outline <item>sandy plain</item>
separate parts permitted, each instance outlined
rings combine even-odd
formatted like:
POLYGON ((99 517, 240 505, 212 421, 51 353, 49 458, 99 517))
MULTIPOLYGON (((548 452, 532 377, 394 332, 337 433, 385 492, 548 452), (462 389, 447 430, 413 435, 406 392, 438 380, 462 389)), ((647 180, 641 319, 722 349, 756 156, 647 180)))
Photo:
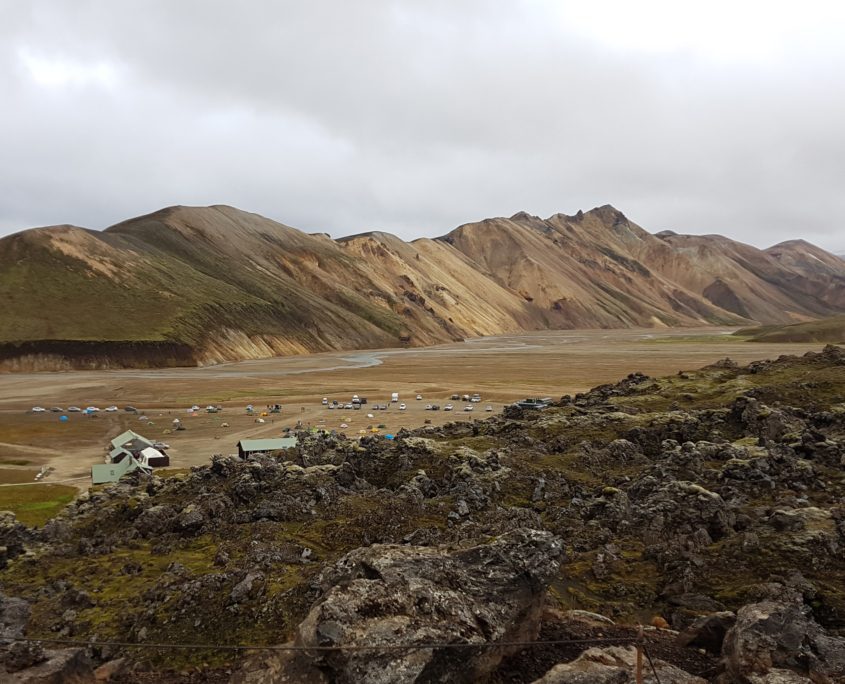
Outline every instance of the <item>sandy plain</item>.
POLYGON ((608 330, 543 332, 480 338, 435 347, 338 352, 240 362, 210 367, 151 370, 85 371, 0 375, 0 482, 24 481, 45 464, 56 469, 45 482, 70 482, 85 488, 91 464, 104 462, 106 442, 127 428, 169 444, 172 467, 183 468, 207 462, 212 454, 235 454, 238 439, 280 436, 284 428, 297 425, 338 430, 352 436, 381 424, 381 434, 422 426, 427 419, 435 425, 454 420, 479 420, 491 415, 483 410, 489 405, 498 413, 503 405, 526 396, 559 396, 617 380, 634 371, 658 376, 696 368, 728 356, 741 363, 819 349, 820 344, 758 344, 730 336, 731 328, 706 328, 675 330, 608 330), (88 417, 78 413, 31 413, 31 407, 118 406, 121 411, 88 417), (455 412, 424 410, 427 403, 447 404, 451 395, 477 392, 483 397, 472 413, 463 412, 464 402, 454 402, 455 412), (349 401, 354 393, 367 398, 369 403, 360 411, 328 410, 321 403, 321 397, 349 401), (280 414, 265 416, 263 424, 245 413, 245 406, 252 403, 258 411, 276 402, 284 406, 280 414), (372 404, 389 404, 390 392, 398 392, 407 409, 401 412, 395 403, 386 411, 372 411, 372 404), (186 410, 193 405, 223 405, 222 413, 189 415, 186 410), (179 418, 187 429, 171 432, 173 418, 179 418), (127 404, 138 408, 139 416, 122 411, 127 404))

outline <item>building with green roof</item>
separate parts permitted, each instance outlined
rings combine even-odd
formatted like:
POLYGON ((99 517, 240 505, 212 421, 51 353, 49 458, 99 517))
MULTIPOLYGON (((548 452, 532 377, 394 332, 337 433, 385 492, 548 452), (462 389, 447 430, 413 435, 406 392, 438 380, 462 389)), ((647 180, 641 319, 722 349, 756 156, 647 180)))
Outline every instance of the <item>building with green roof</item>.
POLYGON ((269 453, 275 451, 290 449, 296 446, 298 442, 296 437, 285 437, 283 438, 257 439, 246 439, 238 442, 238 455, 242 458, 247 458, 249 455, 257 453, 269 453))

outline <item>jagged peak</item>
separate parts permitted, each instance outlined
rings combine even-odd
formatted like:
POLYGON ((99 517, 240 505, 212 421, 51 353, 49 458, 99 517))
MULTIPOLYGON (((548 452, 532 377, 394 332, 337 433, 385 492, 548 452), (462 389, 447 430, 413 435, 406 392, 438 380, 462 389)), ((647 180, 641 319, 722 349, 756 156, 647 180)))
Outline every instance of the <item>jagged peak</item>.
POLYGON ((609 204, 605 204, 594 208, 585 213, 588 215, 594 216, 608 223, 614 224, 621 223, 627 223, 628 219, 624 213, 609 204))

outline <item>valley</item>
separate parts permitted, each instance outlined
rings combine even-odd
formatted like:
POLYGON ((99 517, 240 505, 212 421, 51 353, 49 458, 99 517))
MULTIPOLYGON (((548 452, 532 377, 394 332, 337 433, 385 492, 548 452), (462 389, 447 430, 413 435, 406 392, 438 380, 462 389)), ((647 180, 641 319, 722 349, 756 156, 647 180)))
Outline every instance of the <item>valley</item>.
POLYGON ((552 331, 482 338, 431 347, 316 354, 237 362, 202 368, 192 368, 0 374, 0 481, 18 477, 21 470, 33 476, 44 465, 56 469, 45 482, 72 479, 71 486, 88 487, 91 464, 102 462, 107 441, 127 428, 169 444, 174 469, 206 464, 213 453, 235 454, 238 439, 281 436, 283 428, 295 428, 299 420, 303 426, 338 431, 355 438, 370 426, 383 425, 381 435, 422 427, 427 419, 433 424, 484 419, 489 404, 498 415, 504 405, 527 396, 558 396, 577 393, 636 371, 655 376, 698 367, 728 356, 739 362, 820 348, 818 344, 750 343, 731 335, 727 327, 680 330, 610 330, 552 331), (347 401, 356 393, 373 403, 388 404, 392 392, 398 392, 407 409, 343 411, 326 409, 321 403, 322 397, 347 401), (98 412, 96 419, 68 412, 32 414, 32 406, 47 407, 119 406, 117 413, 98 412), (445 406, 452 395, 479 392, 483 401, 469 414, 462 410, 466 403, 454 401, 454 412, 424 410, 429 402, 445 406), (278 403, 284 407, 279 415, 267 415, 260 424, 243 409, 250 403, 258 409, 278 403), (194 405, 223 405, 222 413, 187 416, 186 409, 194 405), (122 410, 127 405, 138 408, 150 423, 122 410), (173 418, 179 418, 187 429, 176 433, 171 431, 173 418))
MULTIPOLYGON (((836 347, 750 343, 716 328, 656 336, 646 331, 572 333, 475 340, 467 346, 335 357, 196 370, 197 377, 229 374, 224 417, 251 397, 267 401, 291 380, 290 395, 306 401, 319 381, 326 392, 415 391, 438 398, 467 380, 488 401, 511 392, 565 394, 542 411, 507 407, 481 420, 449 420, 398 432, 395 440, 299 430, 298 444, 281 457, 208 455, 208 447, 256 428, 245 415, 215 444, 209 417, 184 418, 188 429, 174 437, 176 467, 88 489, 71 500, 74 489, 60 484, 4 485, 1 493, 16 492, 13 513, 0 512, 0 604, 17 640, 7 648, 6 665, 33 674, 43 668, 69 679, 77 670, 92 680, 90 659, 130 682, 384 682, 384 672, 411 671, 407 681, 431 681, 430 672, 471 672, 470 681, 549 684, 589 671, 587 682, 633 682, 635 643, 647 648, 661 681, 690 684, 766 681, 837 682, 845 675, 845 577, 841 560, 845 522, 845 351, 836 347), (35 488, 45 488, 45 500, 32 501, 35 488), (612 372, 619 380, 598 385, 612 372), (640 639, 637 624, 650 623, 640 639)), ((5 394, 3 433, 27 447, 19 458, 50 458, 80 470, 111 429, 133 419, 118 413, 50 426, 5 394)), ((211 391, 185 370, 36 375, 26 398, 133 398, 158 377, 169 399, 146 413, 168 420, 167 404, 211 391)), ((425 415, 414 398, 399 421, 412 428, 425 415)))

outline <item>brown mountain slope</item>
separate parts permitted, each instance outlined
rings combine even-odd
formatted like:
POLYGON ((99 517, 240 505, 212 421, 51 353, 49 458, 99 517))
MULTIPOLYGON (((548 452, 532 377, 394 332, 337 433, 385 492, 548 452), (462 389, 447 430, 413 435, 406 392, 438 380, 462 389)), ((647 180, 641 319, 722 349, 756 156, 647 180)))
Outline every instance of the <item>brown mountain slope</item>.
POLYGON ((366 264, 377 287, 406 302, 413 302, 422 306, 429 317, 414 316, 415 328, 434 336, 447 329, 457 339, 470 335, 475 336, 496 334, 543 327, 535 310, 527 306, 525 301, 483 274, 462 254, 442 243, 424 238, 408 244, 395 236, 380 231, 339 239, 346 252, 366 264))
POLYGON ((659 236, 678 253, 687 256, 694 265, 694 269, 673 269, 670 275, 683 286, 702 295, 717 306, 762 323, 780 323, 793 322, 829 315, 841 311, 845 283, 830 283, 824 272, 802 271, 766 252, 719 235, 692 236, 664 233, 659 236))
POLYGON ((491 219, 462 226, 440 239, 464 253, 494 279, 546 312, 549 326, 558 328, 591 327, 703 325, 708 323, 735 324, 744 319, 715 306, 693 291, 681 287, 648 265, 661 262, 680 262, 678 269, 694 270, 694 264, 633 223, 612 207, 606 206, 574 216, 557 214, 546 220, 520 213, 509 219, 491 219))
POLYGON ((804 240, 799 239, 782 242, 763 251, 784 265, 806 276, 826 275, 838 277, 845 277, 845 261, 839 256, 830 253, 804 240))
POLYGON ((845 308, 845 260, 803 240, 792 240, 780 243, 765 250, 766 253, 788 268, 799 273, 813 282, 813 291, 818 293, 819 298, 841 309, 845 308))
POLYGON ((570 217, 560 213, 545 220, 522 213, 461 226, 443 238, 405 242, 394 236, 375 232, 334 240, 324 234, 308 234, 260 216, 226 206, 169 208, 123 222, 101 232, 70 226, 33 229, 0 240, 0 368, 12 369, 191 364, 326 350, 381 347, 401 344, 427 345, 472 336, 551 328, 655 326, 718 324, 775 323, 845 311, 832 255, 799 243, 771 254, 719 237, 652 236, 609 205, 570 217), (817 259, 828 271, 814 270, 817 259))

